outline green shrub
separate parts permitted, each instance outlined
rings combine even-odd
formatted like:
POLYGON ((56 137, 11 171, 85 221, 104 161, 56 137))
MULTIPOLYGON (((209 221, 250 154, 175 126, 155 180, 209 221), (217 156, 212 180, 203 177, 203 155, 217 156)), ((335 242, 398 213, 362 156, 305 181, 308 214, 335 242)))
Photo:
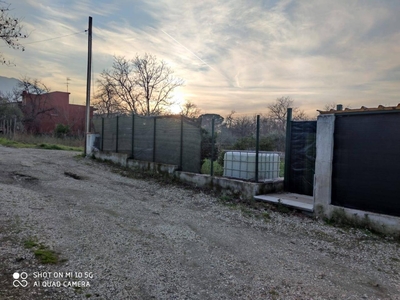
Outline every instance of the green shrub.
POLYGON ((65 137, 68 133, 69 135, 70 129, 69 125, 59 124, 57 124, 55 130, 55 136, 58 137, 65 137))
MULTIPOLYGON (((211 171, 211 160, 209 159, 205 159, 202 165, 201 169, 201 173, 210 175, 211 171)), ((214 161, 213 164, 214 175, 217 176, 222 176, 223 174, 223 167, 216 161, 214 161)))

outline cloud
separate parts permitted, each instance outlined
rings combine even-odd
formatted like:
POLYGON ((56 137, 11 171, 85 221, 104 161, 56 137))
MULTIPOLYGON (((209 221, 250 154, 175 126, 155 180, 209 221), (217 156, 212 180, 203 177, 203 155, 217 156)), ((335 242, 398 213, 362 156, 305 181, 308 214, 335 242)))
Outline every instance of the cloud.
MULTIPOLYGON (((26 0, 17 5, 26 13, 26 27, 31 33, 29 42, 68 34, 86 29, 88 14, 94 16, 93 49, 93 65, 95 78, 103 69, 111 67, 113 55, 130 57, 147 52, 167 61, 175 69, 175 74, 187 82, 181 90, 187 97, 205 111, 219 113, 232 110, 251 113, 265 109, 267 103, 280 96, 289 95, 295 99, 296 105, 312 112, 330 102, 345 102, 355 107, 363 105, 377 106, 383 98, 388 102, 395 102, 399 92, 400 47, 399 18, 400 4, 396 2, 316 1, 260 1, 215 0, 195 1, 171 0, 147 1, 142 0, 130 1, 54 1, 46 0, 40 1, 26 0)), ((29 45, 27 51, 28 55, 6 49, 6 53, 15 56, 17 64, 22 67, 17 70, 7 71, 7 75, 26 72, 53 81, 50 85, 61 89, 65 84, 62 76, 76 79, 71 84, 71 91, 84 97, 85 92, 87 37, 83 33, 57 40, 29 45)))

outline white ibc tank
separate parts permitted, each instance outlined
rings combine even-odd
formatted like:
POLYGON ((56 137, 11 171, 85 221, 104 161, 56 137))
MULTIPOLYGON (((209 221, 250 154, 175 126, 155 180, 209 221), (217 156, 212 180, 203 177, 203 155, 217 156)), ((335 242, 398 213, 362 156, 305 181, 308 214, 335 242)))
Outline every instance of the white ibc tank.
MULTIPOLYGON (((255 167, 256 153, 252 152, 232 151, 225 153, 224 158, 224 176, 229 177, 247 180, 251 180, 255 178, 255 167)), ((275 153, 271 153, 259 152, 258 173, 258 179, 261 180, 270 179, 274 179, 279 177, 280 164, 280 158, 279 154, 275 153)))

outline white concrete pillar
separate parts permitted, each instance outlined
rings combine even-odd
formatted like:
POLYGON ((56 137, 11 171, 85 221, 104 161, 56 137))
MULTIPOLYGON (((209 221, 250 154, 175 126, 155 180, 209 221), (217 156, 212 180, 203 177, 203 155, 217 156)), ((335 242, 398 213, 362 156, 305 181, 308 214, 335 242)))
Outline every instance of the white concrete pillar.
POLYGON ((334 114, 324 114, 318 116, 317 122, 316 145, 316 158, 315 169, 314 196, 315 210, 317 214, 327 212, 327 211, 331 202, 332 180, 332 166, 333 156, 334 138, 335 116, 334 114))

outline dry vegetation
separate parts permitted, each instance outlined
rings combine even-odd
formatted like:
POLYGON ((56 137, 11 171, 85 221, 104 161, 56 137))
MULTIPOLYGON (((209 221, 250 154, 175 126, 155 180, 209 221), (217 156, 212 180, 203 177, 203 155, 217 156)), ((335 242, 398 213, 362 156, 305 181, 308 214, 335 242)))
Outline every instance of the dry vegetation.
POLYGON ((16 133, 12 138, 9 138, 0 136, 0 145, 17 148, 37 148, 57 150, 62 150, 83 151, 84 143, 84 137, 79 138, 73 137, 58 138, 53 136, 41 135, 36 135, 16 133))

